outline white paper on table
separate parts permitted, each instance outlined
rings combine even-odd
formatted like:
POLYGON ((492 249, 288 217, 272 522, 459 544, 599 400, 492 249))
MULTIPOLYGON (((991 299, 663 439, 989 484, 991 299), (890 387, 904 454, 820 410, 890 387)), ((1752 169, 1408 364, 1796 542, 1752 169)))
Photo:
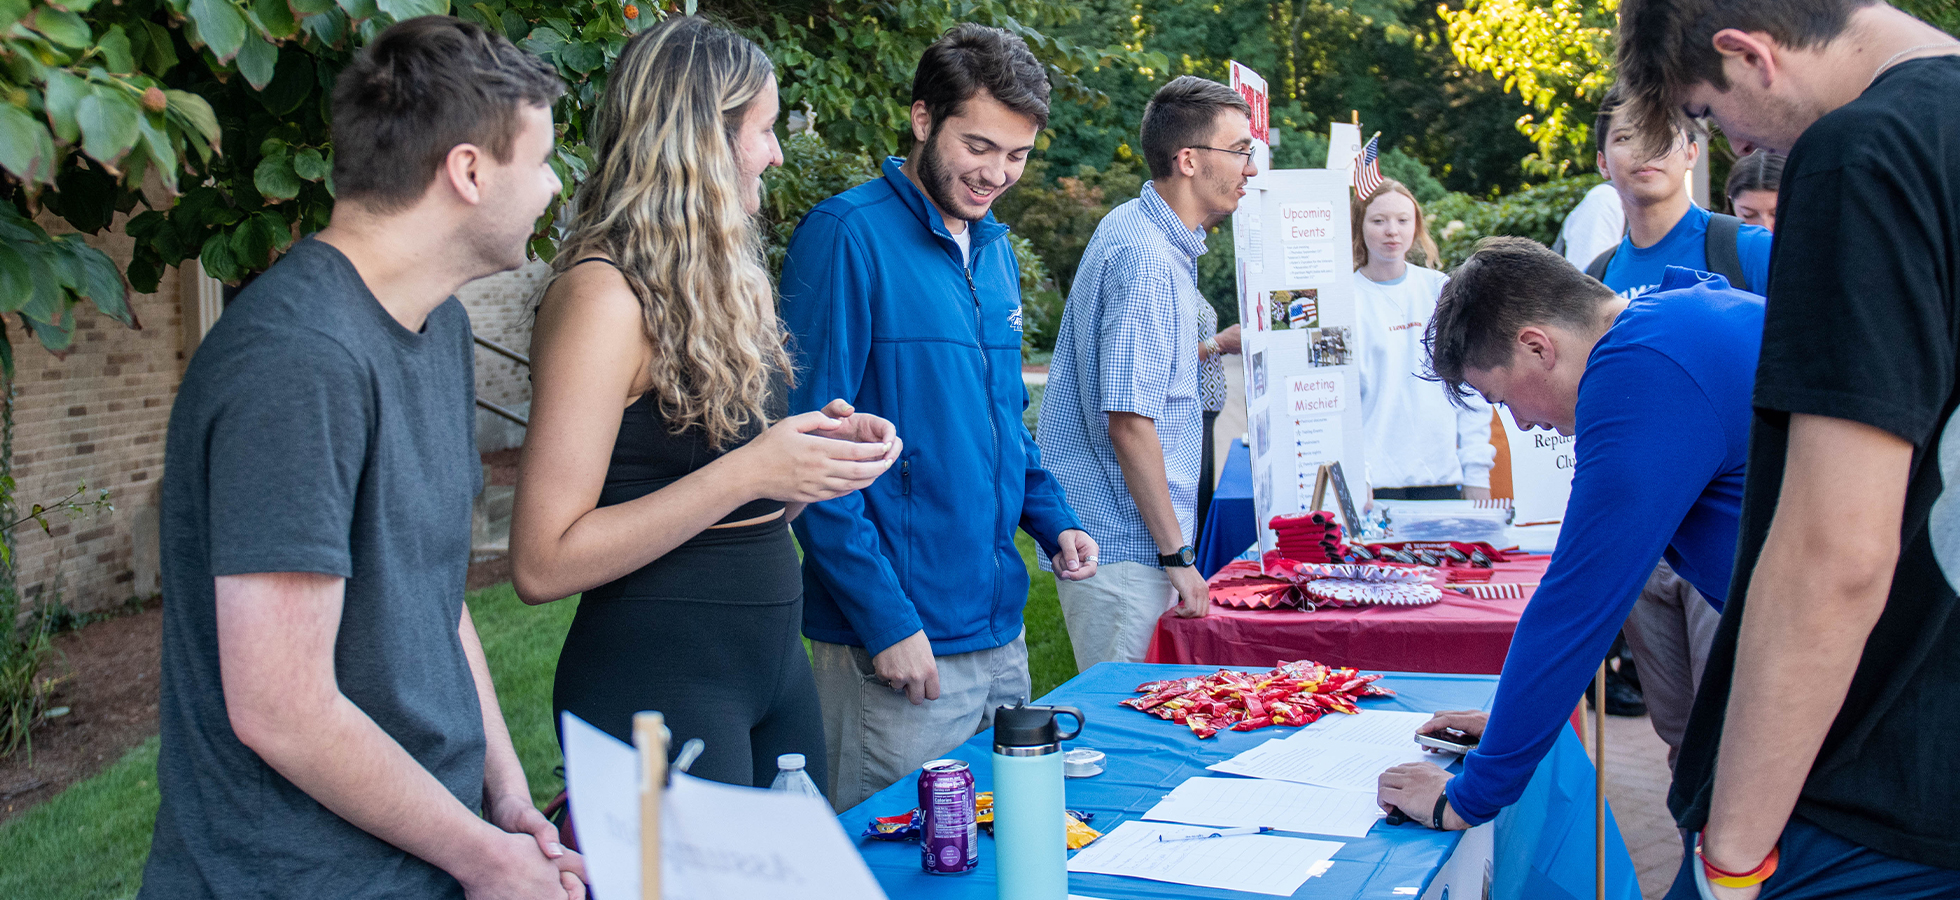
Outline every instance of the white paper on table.
POLYGON ((1377 790, 1379 775, 1388 768, 1408 762, 1440 762, 1412 742, 1407 749, 1395 749, 1341 741, 1296 742, 1289 738, 1272 740, 1227 760, 1208 766, 1210 770, 1250 777, 1317 785, 1344 790, 1373 792, 1377 790))
MULTIPOLYGON (((674 772, 662 803, 662 894, 669 900, 738 900, 766 896, 793 896, 803 900, 882 900, 886 897, 824 800, 801 795, 724 785, 674 772)), ((641 888, 637 755, 633 748, 564 712, 566 778, 572 812, 594 892, 601 897, 638 897, 641 888)))
POLYGON ((1158 838, 1207 833, 1207 828, 1154 822, 1131 821, 1123 823, 1080 852, 1069 863, 1069 872, 1117 875, 1164 882, 1283 896, 1292 896, 1307 879, 1327 871, 1333 855, 1343 847, 1343 843, 1266 835, 1243 835, 1161 843, 1158 838))
POLYGON ((1303 742, 1327 739, 1366 744, 1393 749, 1417 746, 1414 739, 1417 729, 1433 717, 1429 713, 1382 710, 1365 710, 1358 714, 1348 715, 1329 713, 1286 739, 1303 742))
POLYGON ((1219 827, 1269 826, 1282 831, 1357 838, 1366 836, 1373 824, 1384 816, 1373 791, 1352 791, 1260 779, 1199 777, 1188 779, 1142 816, 1146 819, 1219 827))

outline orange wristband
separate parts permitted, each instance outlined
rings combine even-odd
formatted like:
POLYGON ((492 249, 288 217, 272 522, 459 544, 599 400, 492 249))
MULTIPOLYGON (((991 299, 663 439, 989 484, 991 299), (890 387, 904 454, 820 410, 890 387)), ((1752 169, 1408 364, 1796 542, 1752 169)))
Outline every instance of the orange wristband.
POLYGON ((1742 873, 1732 873, 1721 869, 1712 864, 1703 854, 1702 835, 1698 833, 1696 839, 1696 853, 1709 883, 1715 885, 1728 888, 1738 888, 1758 885, 1772 877, 1776 870, 1779 857, 1778 848, 1773 847, 1765 859, 1755 869, 1742 873))

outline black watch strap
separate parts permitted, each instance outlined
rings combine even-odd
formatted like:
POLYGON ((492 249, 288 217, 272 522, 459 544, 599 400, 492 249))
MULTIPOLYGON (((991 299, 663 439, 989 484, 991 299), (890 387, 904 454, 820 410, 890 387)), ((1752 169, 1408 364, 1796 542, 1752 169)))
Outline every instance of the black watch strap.
POLYGON ((1440 793, 1433 812, 1433 827, 1437 830, 1445 830, 1444 815, 1448 805, 1447 791, 1440 793))
POLYGON ((1189 545, 1184 545, 1172 554, 1159 554, 1158 559, 1159 565, 1163 567, 1189 567, 1195 565, 1195 550, 1189 545))

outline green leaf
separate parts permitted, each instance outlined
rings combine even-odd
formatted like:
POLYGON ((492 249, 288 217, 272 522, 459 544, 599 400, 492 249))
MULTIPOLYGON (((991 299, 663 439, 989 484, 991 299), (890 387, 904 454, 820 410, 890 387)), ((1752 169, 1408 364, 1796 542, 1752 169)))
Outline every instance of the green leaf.
POLYGON ((96 45, 102 56, 102 60, 110 72, 118 74, 133 74, 137 69, 129 38, 120 26, 111 26, 97 41, 96 45))
POLYGON ((257 35, 249 35, 244 41, 238 51, 235 62, 239 70, 255 90, 263 90, 273 77, 279 53, 276 47, 257 35))
POLYGON ((228 62, 237 55, 247 36, 247 28, 245 20, 236 7, 226 0, 189 0, 187 15, 196 29, 197 39, 217 57, 220 62, 228 62))
POLYGON ((0 0, 0 29, 4 29, 24 19, 30 13, 30 5, 28 0, 0 0))
POLYGON ((336 0, 337 5, 345 12, 349 19, 357 22, 366 20, 380 14, 375 0, 336 0))
POLYGON ((33 284, 27 261, 18 250, 7 242, 0 242, 0 313, 17 311, 33 294, 33 284))
POLYGON ((108 256, 83 242, 78 235, 66 235, 56 245, 69 271, 69 281, 77 297, 91 301, 99 311, 127 326, 135 327, 136 323, 128 304, 128 289, 108 256))
POLYGON ((55 160, 54 145, 46 127, 24 110, 11 104, 0 103, 0 166, 24 181, 32 183, 51 181, 55 160))
POLYGON ((231 251, 229 235, 221 233, 213 235, 205 241, 198 257, 206 273, 217 280, 230 284, 235 284, 243 273, 231 251))
POLYGON ((448 0, 376 0, 378 8, 396 21, 427 15, 443 15, 449 12, 450 5, 448 0))
POLYGON ((57 7, 78 13, 86 12, 95 5, 96 0, 49 0, 49 5, 57 7))
POLYGON ((170 137, 164 117, 156 114, 144 114, 138 122, 141 135, 141 145, 147 153, 166 189, 174 195, 177 191, 177 174, 179 159, 173 142, 170 137))
POLYGON ((196 133, 215 149, 221 139, 222 133, 214 113, 208 102, 200 96, 183 90, 166 89, 167 110, 182 117, 196 133))
MULTIPOLYGON (((0 374, 4 374, 5 378, 10 381, 14 379, 16 372, 10 336, 7 332, 4 319, 0 319, 0 374)), ((5 541, 0 541, 0 565, 12 565, 12 552, 5 541)), ((12 481, 11 476, 6 476, 6 481, 12 481)), ((10 484, 8 493, 12 492, 10 484)))
POLYGON ((233 255, 244 269, 255 271, 269 266, 272 242, 266 229, 260 226, 259 221, 256 217, 234 230, 231 235, 230 246, 233 255))
POLYGON ((72 310, 63 309, 56 323, 45 323, 29 319, 27 323, 45 349, 59 358, 65 355, 71 346, 74 335, 74 324, 72 310))
POLYGON ((47 78, 44 88, 44 106, 47 117, 54 132, 62 141, 71 143, 79 139, 80 133, 75 117, 77 105, 87 92, 86 82, 63 69, 52 68, 47 71, 47 78))
POLYGON ((302 148, 292 159, 293 168, 297 176, 307 181, 317 182, 326 177, 331 171, 331 165, 316 148, 302 148))
POLYGON ((325 13, 335 8, 334 0, 292 0, 290 5, 293 11, 301 17, 325 13))
POLYGON ((115 166, 138 140, 141 111, 138 102, 118 88, 91 85, 89 93, 77 103, 76 120, 82 132, 82 147, 88 155, 109 166, 115 166))
POLYGON ((344 41, 347 35, 348 15, 336 7, 321 14, 305 16, 300 22, 302 30, 315 41, 322 45, 336 48, 344 41))
POLYGON ((158 74, 166 72, 175 66, 178 60, 170 32, 159 23, 145 21, 143 25, 149 36, 144 62, 150 72, 158 74))
POLYGON ((301 181, 295 171, 291 158, 282 152, 264 157, 254 171, 254 186, 269 201, 285 201, 297 197, 301 187, 301 181))
POLYGON ((17 245, 29 270, 32 289, 19 310, 28 320, 52 323, 58 319, 67 295, 61 278, 51 260, 52 249, 45 245, 17 245))
POLYGON ((50 7, 45 7, 36 11, 31 21, 31 27, 56 45, 73 49, 87 48, 91 43, 92 33, 86 22, 76 13, 50 7))
MULTIPOLYGON (((275 116, 284 117, 298 109, 308 96, 321 87, 318 83, 311 55, 304 52, 282 52, 279 56, 273 79, 258 95, 259 102, 275 116)), ((331 16, 341 16, 337 9, 331 16)), ((329 16, 320 16, 315 19, 325 19, 329 16)))
POLYGON ((280 39, 290 38, 298 33, 298 23, 293 10, 288 4, 287 0, 253 0, 251 7, 253 15, 264 29, 267 36, 280 39))

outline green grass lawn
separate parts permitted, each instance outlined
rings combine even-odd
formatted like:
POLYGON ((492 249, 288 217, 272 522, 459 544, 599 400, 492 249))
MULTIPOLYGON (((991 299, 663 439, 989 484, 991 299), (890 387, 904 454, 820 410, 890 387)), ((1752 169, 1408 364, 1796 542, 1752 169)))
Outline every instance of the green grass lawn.
MULTIPOLYGON (((0 828, 0 897, 52 900, 132 897, 136 893, 158 803, 155 773, 158 741, 153 738, 134 749, 103 773, 73 786, 0 828)), ((572 599, 538 607, 525 607, 507 584, 472 593, 468 601, 486 652, 504 713, 536 799, 541 805, 563 787, 555 771, 561 761, 551 721, 551 689, 557 654, 578 602, 572 599)), ((1061 618, 1052 575, 1034 570, 1027 612, 1027 635, 1035 696, 1040 696, 1075 674, 1072 652, 1061 618)), ((1017 541, 1031 571, 1037 548, 1024 534, 1017 541)))

